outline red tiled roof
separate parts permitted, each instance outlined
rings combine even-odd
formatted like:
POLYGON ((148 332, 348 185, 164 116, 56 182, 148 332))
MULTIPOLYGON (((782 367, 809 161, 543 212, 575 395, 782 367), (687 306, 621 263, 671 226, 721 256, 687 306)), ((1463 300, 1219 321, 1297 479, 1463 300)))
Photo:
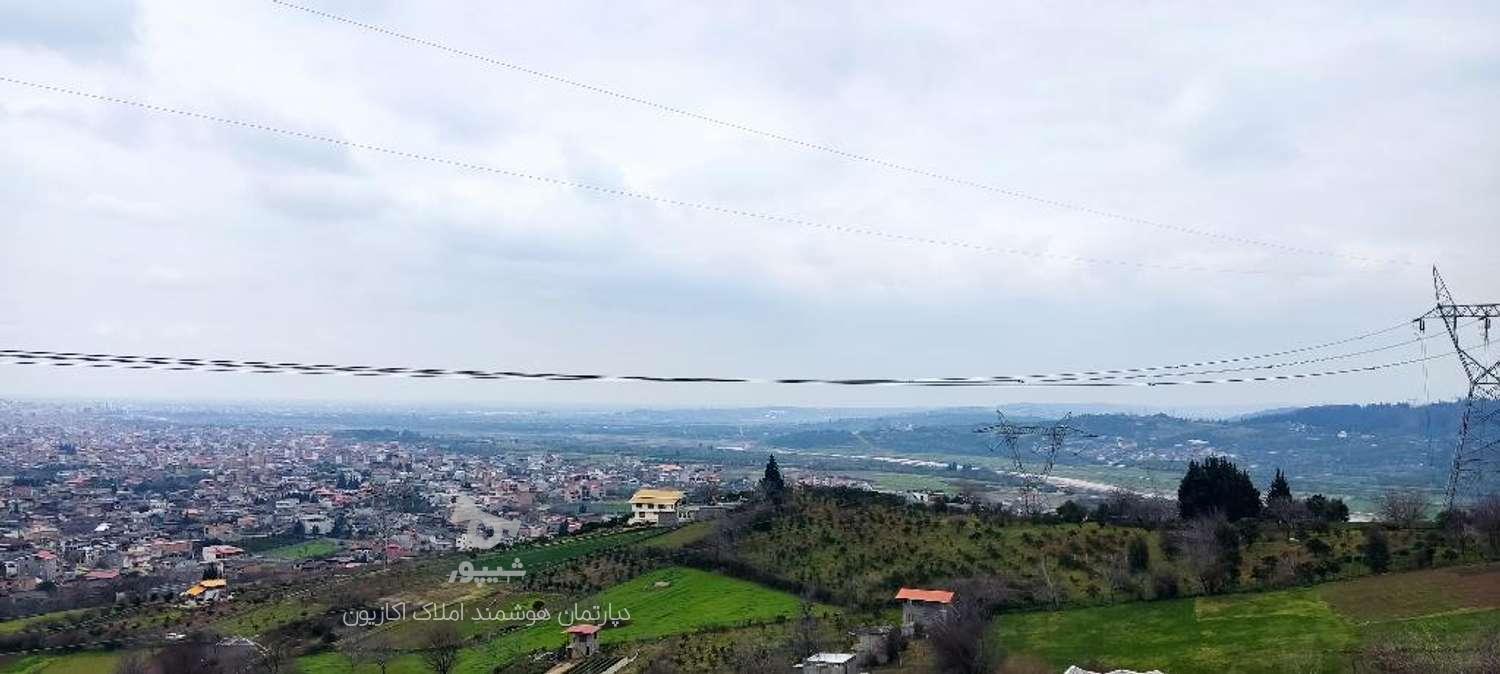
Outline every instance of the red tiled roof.
POLYGON ((947 604, 952 603, 954 594, 952 591, 936 590, 928 590, 908 588, 902 587, 894 597, 898 600, 909 600, 925 602, 933 602, 947 604))
POLYGON ((564 633, 573 634, 587 635, 596 633, 602 629, 600 625, 584 624, 577 625, 574 625, 564 630, 564 633))

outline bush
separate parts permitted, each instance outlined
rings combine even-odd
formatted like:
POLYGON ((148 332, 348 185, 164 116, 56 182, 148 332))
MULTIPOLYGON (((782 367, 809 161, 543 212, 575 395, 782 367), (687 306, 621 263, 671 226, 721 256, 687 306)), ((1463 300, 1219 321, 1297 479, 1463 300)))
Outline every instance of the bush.
POLYGON ((1383 529, 1377 526, 1365 529, 1364 560, 1373 573, 1383 573, 1389 569, 1390 555, 1389 543, 1383 529))
POLYGON ((1167 599, 1179 597, 1180 592, 1180 582, 1176 574, 1167 570, 1161 570, 1154 575, 1152 581, 1153 589, 1155 598, 1160 599, 1167 599))
POLYGON ((1138 536, 1130 541, 1128 549, 1128 558, 1129 568, 1132 573, 1140 573, 1149 569, 1150 563, 1150 548, 1148 543, 1144 537, 1138 536))

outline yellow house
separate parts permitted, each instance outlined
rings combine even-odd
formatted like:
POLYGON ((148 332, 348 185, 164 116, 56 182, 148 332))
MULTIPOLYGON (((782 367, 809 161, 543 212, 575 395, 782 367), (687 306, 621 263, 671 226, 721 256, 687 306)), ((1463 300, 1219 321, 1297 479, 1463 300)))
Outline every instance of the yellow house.
POLYGON ((630 500, 632 513, 628 523, 632 525, 643 524, 659 526, 672 526, 688 519, 684 492, 673 490, 649 489, 639 489, 630 500))
POLYGON ((221 579, 209 579, 200 581, 183 593, 187 600, 193 602, 210 602, 222 599, 227 591, 227 580, 221 579))

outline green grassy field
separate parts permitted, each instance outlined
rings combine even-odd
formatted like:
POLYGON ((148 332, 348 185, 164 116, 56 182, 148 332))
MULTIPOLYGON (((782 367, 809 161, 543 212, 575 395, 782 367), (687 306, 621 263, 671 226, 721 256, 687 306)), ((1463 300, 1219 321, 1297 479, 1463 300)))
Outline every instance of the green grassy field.
POLYGON ((113 671, 121 654, 117 652, 83 652, 67 654, 23 656, 12 660, 0 661, 0 674, 106 674, 113 671))
POLYGON ((29 628, 63 620, 76 616, 81 616, 88 613, 94 609, 73 609, 71 610, 58 611, 0 622, 0 636, 15 634, 29 628))
MULTIPOLYGON (((735 626, 769 622, 798 615, 800 602, 796 597, 749 582, 694 569, 675 567, 652 572, 616 586, 578 604, 584 608, 598 606, 629 610, 630 623, 601 632, 600 641, 605 644, 647 639, 717 627, 735 626), (667 587, 654 587, 658 581, 669 583, 667 587)), ((464 672, 489 671, 484 665, 507 661, 522 653, 561 646, 565 641, 560 625, 548 622, 499 638, 465 660, 464 672)))
POLYGON ((697 522, 679 528, 665 534, 644 540, 639 544, 646 547, 669 549, 676 549, 703 539, 713 531, 713 524, 709 522, 697 522))
POLYGON ((340 551, 339 543, 329 539, 316 539, 300 543, 274 548, 261 553, 270 557, 289 560, 313 559, 332 555, 340 551))
POLYGON ((1060 669, 1072 664, 1108 668, 1160 669, 1174 674, 1205 672, 1343 671, 1358 648, 1375 643, 1399 643, 1416 637, 1448 647, 1467 646, 1480 637, 1500 630, 1500 565, 1385 575, 1292 590, 1183 599, 1061 611, 1001 615, 996 624, 1002 641, 1011 654, 1036 657, 1060 669))
MULTIPOLYGON (((606 644, 644 640, 714 628, 761 624, 798 616, 801 602, 794 596, 745 581, 688 568, 672 567, 645 574, 577 603, 578 608, 613 607, 616 613, 628 609, 630 622, 601 632, 600 640, 606 644), (658 581, 669 583, 667 587, 655 587, 658 581)), ((550 621, 513 631, 464 652, 457 671, 464 674, 488 674, 496 667, 531 651, 558 648, 566 642, 556 614, 573 606, 572 601, 562 605, 547 606, 554 616, 550 621)), ((306 674, 346 674, 368 670, 352 668, 349 660, 337 652, 298 659, 299 665, 306 674)), ((399 659, 389 671, 393 674, 424 671, 414 655, 399 659)), ((818 611, 825 614, 831 609, 819 607, 818 611)))

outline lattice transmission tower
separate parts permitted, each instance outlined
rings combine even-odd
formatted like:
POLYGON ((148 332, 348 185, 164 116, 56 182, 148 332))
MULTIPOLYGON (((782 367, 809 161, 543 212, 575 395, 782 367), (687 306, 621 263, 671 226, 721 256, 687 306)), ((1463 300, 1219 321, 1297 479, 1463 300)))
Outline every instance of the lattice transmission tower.
POLYGON ((1491 321, 1500 316, 1500 304, 1457 304, 1435 266, 1432 271, 1437 305, 1415 321, 1419 330, 1425 332, 1425 322, 1430 319, 1441 320, 1451 339, 1468 381, 1468 392, 1464 404, 1457 443, 1446 492, 1446 507, 1452 510, 1464 484, 1482 478, 1486 464, 1500 447, 1500 361, 1491 362, 1465 347, 1460 338, 1460 321, 1464 319, 1466 327, 1478 324, 1488 346, 1491 321))
POLYGON ((1016 424, 1006 421, 1003 412, 997 411, 997 423, 981 426, 973 432, 991 435, 990 450, 994 451, 1004 448, 1009 455, 1022 481, 1020 499, 1023 511, 1030 513, 1040 512, 1042 503, 1040 488, 1055 465, 1058 454, 1069 437, 1099 437, 1070 424, 1071 412, 1054 424, 1016 424), (1026 437, 1040 437, 1043 441, 1025 449, 1021 448, 1021 439, 1026 437))

